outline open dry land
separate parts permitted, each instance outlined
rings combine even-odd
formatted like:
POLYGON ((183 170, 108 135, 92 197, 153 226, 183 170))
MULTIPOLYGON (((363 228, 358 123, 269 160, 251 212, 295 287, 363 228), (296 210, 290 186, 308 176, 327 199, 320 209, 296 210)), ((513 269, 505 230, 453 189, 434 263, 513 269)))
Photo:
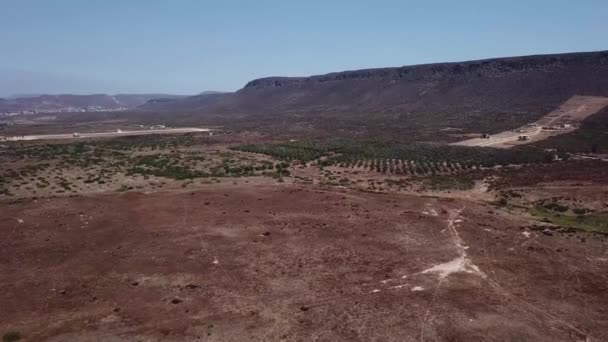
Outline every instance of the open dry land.
POLYGON ((4 267, 0 295, 2 306, 0 330, 15 330, 33 340, 211 340, 364 340, 435 341, 439 340, 600 341, 608 339, 607 305, 606 236, 574 232, 548 234, 532 229, 529 220, 490 205, 458 200, 332 190, 285 185, 244 187, 228 186, 154 194, 133 193, 20 201, 2 204, 1 226, 4 236, 0 256, 4 267))
POLYGON ((402 144, 340 140, 325 142, 300 141, 282 142, 263 135, 195 132, 181 135, 121 137, 80 141, 9 141, 0 148, 0 262, 3 271, 0 280, 0 331, 8 340, 17 336, 29 341, 244 341, 354 341, 608 341, 608 168, 603 160, 572 160, 540 150, 511 150, 442 145, 402 144))
POLYGON ((580 96, 574 96, 558 108, 536 121, 516 129, 491 135, 487 138, 475 138, 455 143, 453 145, 472 146, 489 146, 499 148, 508 148, 540 141, 550 137, 572 132, 577 129, 581 122, 590 116, 600 111, 608 105, 608 97, 580 96), (522 141, 518 140, 520 136, 526 136, 528 140, 522 141))

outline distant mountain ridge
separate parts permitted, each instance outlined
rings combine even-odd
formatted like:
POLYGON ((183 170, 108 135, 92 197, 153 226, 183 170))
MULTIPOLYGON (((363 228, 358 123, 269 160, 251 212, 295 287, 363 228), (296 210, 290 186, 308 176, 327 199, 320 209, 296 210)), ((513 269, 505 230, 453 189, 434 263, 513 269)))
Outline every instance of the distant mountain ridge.
POLYGON ((145 104, 141 108, 151 110, 191 110, 201 117, 218 117, 268 115, 280 117, 295 115, 300 118, 309 116, 338 117, 343 118, 358 117, 397 116, 403 123, 414 119, 443 120, 451 124, 480 118, 489 120, 500 119, 500 115, 520 115, 527 118, 538 117, 575 95, 608 96, 608 51, 498 58, 463 62, 426 64, 410 66, 346 71, 306 77, 269 77, 252 80, 235 93, 201 95, 145 104))
POLYGON ((63 94, 61 95, 41 95, 13 98, 0 99, 0 113, 5 112, 57 111, 68 110, 74 111, 81 110, 109 110, 128 109, 137 107, 155 98, 161 98, 176 99, 183 96, 160 94, 124 94, 110 95, 102 94, 80 95, 63 94))

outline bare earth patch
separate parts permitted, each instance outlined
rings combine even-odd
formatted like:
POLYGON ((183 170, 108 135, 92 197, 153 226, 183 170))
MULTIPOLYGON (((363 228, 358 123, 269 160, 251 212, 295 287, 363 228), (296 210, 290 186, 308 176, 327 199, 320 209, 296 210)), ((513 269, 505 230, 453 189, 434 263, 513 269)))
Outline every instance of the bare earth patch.
POLYGON ((604 97, 584 96, 574 96, 558 108, 543 117, 535 122, 512 131, 507 131, 491 135, 488 139, 479 138, 475 138, 453 143, 453 145, 474 146, 488 146, 500 148, 508 148, 540 141, 552 136, 568 133, 577 129, 578 124, 588 117, 600 111, 608 105, 608 98, 604 97), (567 125, 552 130, 544 129, 546 128, 561 125, 567 125), (529 138, 525 141, 519 141, 518 138, 523 135, 529 138))

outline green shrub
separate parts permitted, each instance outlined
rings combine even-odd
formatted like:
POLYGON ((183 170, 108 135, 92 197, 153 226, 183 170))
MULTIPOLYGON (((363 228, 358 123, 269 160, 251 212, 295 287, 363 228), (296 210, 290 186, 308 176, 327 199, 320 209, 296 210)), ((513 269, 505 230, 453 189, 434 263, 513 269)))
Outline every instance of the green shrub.
POLYGON ((2 338, 3 342, 12 342, 21 340, 22 337, 20 333, 15 331, 13 331, 5 334, 4 334, 2 338))
POLYGON ((384 173, 398 173, 394 161, 415 161, 415 166, 408 164, 406 168, 412 167, 419 174, 436 174, 442 169, 452 170, 456 168, 455 164, 459 164, 458 169, 462 168, 466 169, 474 167, 492 167, 501 165, 552 162, 553 156, 549 153, 541 150, 526 148, 516 150, 500 149, 485 147, 475 147, 442 145, 418 143, 409 144, 375 141, 334 140, 323 142, 300 142, 276 144, 261 144, 257 145, 249 144, 232 147, 232 149, 241 151, 265 154, 275 157, 284 161, 306 162, 316 160, 321 167, 333 165, 348 167, 367 164, 371 170, 384 173))
POLYGON ((564 205, 560 205, 559 203, 553 202, 548 202, 550 203, 546 203, 542 206, 545 208, 556 212, 561 212, 561 213, 565 212, 569 210, 569 207, 564 205))

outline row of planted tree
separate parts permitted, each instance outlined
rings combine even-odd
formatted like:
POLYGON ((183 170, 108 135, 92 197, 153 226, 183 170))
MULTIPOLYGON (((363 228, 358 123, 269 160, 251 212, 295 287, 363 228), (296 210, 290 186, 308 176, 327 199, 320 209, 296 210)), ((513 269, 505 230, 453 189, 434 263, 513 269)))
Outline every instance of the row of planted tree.
MULTIPOLYGON (((339 162, 333 165, 345 168, 350 168, 373 171, 386 174, 407 175, 447 174, 459 172, 467 170, 479 168, 477 165, 473 165, 449 162, 417 161, 411 160, 389 159, 352 160, 354 161, 339 162)), ((330 165, 326 163, 325 166, 330 165)))
POLYGON ((405 144, 371 141, 334 140, 323 142, 302 142, 271 144, 249 144, 236 146, 232 149, 248 152, 265 154, 283 160, 302 164, 312 162, 320 166, 335 166, 364 169, 384 173, 405 175, 446 174, 477 168, 485 168, 509 165, 521 165, 533 163, 547 163, 555 160, 555 154, 534 148, 521 149, 500 149, 485 147, 478 147, 456 146, 433 144, 405 144))

